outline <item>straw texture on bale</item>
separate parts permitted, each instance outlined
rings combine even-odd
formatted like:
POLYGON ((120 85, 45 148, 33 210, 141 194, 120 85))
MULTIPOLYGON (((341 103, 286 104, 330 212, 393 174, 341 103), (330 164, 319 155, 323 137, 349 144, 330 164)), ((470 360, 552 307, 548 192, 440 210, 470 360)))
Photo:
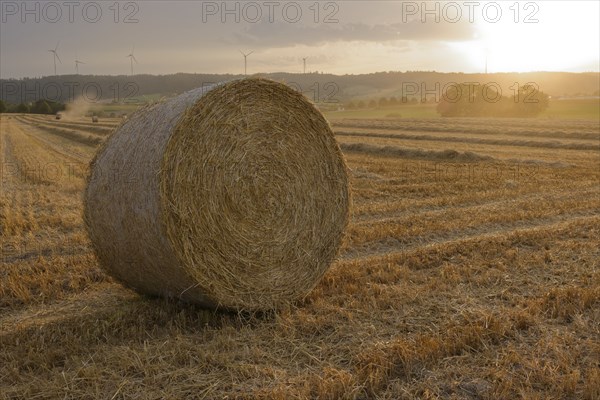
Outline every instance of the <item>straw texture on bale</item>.
POLYGON ((301 94, 280 83, 262 79, 245 79, 187 92, 171 100, 143 108, 124 122, 106 142, 92 163, 85 195, 85 222, 101 266, 118 280, 142 293, 176 298, 210 307, 257 310, 274 308, 305 296, 315 285, 336 256, 348 218, 350 200, 347 167, 329 125, 320 112, 301 94))

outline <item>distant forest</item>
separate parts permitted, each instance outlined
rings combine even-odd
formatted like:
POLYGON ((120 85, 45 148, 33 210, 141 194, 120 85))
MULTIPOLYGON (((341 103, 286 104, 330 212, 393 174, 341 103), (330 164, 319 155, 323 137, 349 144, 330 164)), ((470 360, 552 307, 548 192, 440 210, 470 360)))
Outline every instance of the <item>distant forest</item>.
MULTIPOLYGON (((284 82, 299 90, 316 103, 344 104, 353 101, 376 99, 387 97, 406 98, 429 102, 440 101, 445 89, 457 84, 477 82, 501 91, 503 96, 509 96, 516 88, 532 83, 540 90, 552 97, 563 96, 597 96, 600 85, 599 73, 577 73, 555 72, 476 74, 424 72, 410 72, 385 72, 356 75, 338 75, 318 73, 297 74, 283 73, 258 74, 254 75, 284 82)), ((242 78, 242 75, 219 74, 199 74, 179 73, 170 75, 109 76, 105 75, 62 75, 37 78, 7 79, 0 80, 0 99, 7 103, 34 103, 41 99, 51 102, 66 103, 83 96, 88 102, 137 102, 145 100, 145 96, 160 97, 169 97, 199 86, 242 78)))

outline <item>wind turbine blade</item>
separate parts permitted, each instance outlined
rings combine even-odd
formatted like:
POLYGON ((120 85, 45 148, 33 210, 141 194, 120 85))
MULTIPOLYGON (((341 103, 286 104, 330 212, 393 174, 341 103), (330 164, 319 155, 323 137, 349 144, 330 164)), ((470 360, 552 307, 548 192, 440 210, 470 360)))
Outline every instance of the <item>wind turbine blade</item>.
POLYGON ((60 42, 61 41, 58 41, 56 46, 54 50, 56 52, 59 46, 60 42))
POLYGON ((62 65, 62 62, 60 58, 56 52, 54 52, 54 53, 56 57, 59 61, 62 65))
POLYGON ((252 54, 253 52, 254 51, 250 51, 247 55, 248 56, 252 54))
POLYGON ((136 60, 135 56, 132 55, 133 60, 137 63, 138 63, 137 58, 136 60))

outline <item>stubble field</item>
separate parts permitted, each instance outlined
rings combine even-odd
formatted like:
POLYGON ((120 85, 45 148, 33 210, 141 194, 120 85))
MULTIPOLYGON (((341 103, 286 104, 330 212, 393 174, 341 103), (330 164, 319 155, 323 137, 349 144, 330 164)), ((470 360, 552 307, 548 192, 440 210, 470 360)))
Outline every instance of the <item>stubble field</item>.
POLYGON ((89 119, 57 120, 43 116, 3 114, 0 121, 1 190, 0 347, 0 399, 126 399, 241 398, 280 399, 307 398, 334 399, 600 399, 600 127, 596 120, 497 119, 339 120, 332 123, 351 170, 353 203, 351 220, 338 260, 306 299, 284 310, 257 315, 216 312, 142 296, 121 287, 100 270, 82 222, 82 197, 88 162, 119 121, 104 118, 95 124, 89 119))

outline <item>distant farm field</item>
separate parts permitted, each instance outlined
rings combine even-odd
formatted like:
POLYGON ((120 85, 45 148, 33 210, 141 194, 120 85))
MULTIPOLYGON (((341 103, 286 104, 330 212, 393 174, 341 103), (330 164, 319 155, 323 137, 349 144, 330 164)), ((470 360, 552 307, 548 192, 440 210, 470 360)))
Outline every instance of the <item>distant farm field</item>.
POLYGON ((326 112, 327 117, 333 119, 352 118, 375 119, 382 119, 415 118, 437 118, 436 105, 434 104, 407 104, 407 105, 387 107, 337 111, 326 112))
POLYGON ((568 101, 552 103, 543 119, 437 119, 434 108, 424 104, 400 109, 401 118, 386 117, 390 110, 370 114, 344 111, 328 114, 350 168, 353 200, 351 221, 338 259, 306 300, 277 312, 257 315, 222 313, 141 296, 112 281, 99 267, 82 222, 82 194, 89 161, 120 120, 60 119, 35 115, 2 114, 0 121, 1 190, 0 195, 1 250, 0 285, 0 399, 181 399, 186 398, 295 399, 600 399, 600 127, 593 104, 582 107, 568 101))
POLYGON ((600 98, 593 98, 591 99, 579 99, 551 100, 549 107, 540 117, 554 117, 564 119, 583 119, 600 120, 600 98))
MULTIPOLYGON (((354 118, 375 119, 423 118, 440 118, 436 110, 436 104, 407 104, 403 105, 353 110, 333 111, 325 112, 329 119, 335 119, 354 118)), ((600 121, 600 99, 596 98, 589 99, 551 99, 549 107, 537 118, 532 118, 532 120, 541 119, 583 119, 596 121, 600 121)))
MULTIPOLYGON (((332 120, 351 118, 370 119, 394 119, 411 118, 428 119, 441 118, 436 110, 436 103, 419 104, 408 104, 382 107, 358 109, 345 109, 343 104, 328 103, 323 107, 325 115, 332 120), (339 110, 331 110, 339 108, 339 110)), ((600 99, 551 99, 549 107, 538 117, 531 120, 544 119, 556 119, 567 120, 580 119, 596 121, 600 121, 600 99)), ((136 97, 122 103, 97 103, 90 108, 90 112, 97 113, 103 113, 107 115, 114 113, 118 116, 131 113, 141 106, 149 102, 158 101, 165 97, 158 94, 136 97)))

